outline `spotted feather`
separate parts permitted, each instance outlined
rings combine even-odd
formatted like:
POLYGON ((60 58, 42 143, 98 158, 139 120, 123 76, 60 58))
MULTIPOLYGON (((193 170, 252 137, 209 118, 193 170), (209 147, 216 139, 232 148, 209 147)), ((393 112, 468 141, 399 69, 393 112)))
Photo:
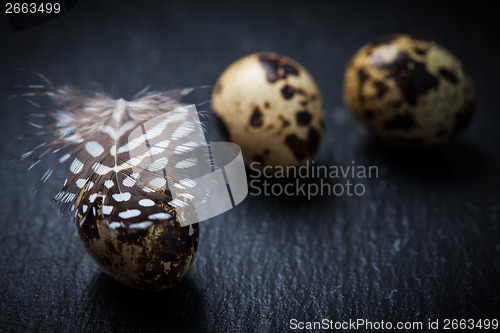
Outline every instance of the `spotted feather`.
POLYGON ((41 116, 47 115, 53 122, 44 126, 32 124, 41 130, 33 135, 49 135, 50 139, 22 155, 20 159, 25 159, 34 154, 40 154, 28 169, 34 168, 48 153, 61 153, 59 160, 41 177, 41 183, 45 183, 60 164, 70 161, 68 174, 63 186, 54 199, 62 210, 69 209, 82 216, 81 225, 89 214, 97 216, 97 207, 101 207, 103 214, 107 216, 111 228, 143 229, 161 221, 176 219, 176 207, 183 203, 173 199, 168 186, 182 187, 195 181, 186 176, 186 169, 195 168, 199 162, 185 154, 206 144, 205 140, 193 140, 192 133, 196 120, 176 108, 182 105, 181 98, 191 92, 193 88, 172 90, 165 92, 154 92, 142 91, 130 101, 114 99, 102 93, 89 93, 70 87, 56 87, 42 76, 45 84, 20 87, 26 91, 13 96, 23 98, 36 108, 42 109, 36 98, 49 97, 55 106, 43 113, 35 114, 41 116), (151 156, 167 150, 173 155, 167 160, 152 160, 151 156), (144 126, 147 122, 161 115, 167 115, 148 129, 144 126), (158 177, 159 170, 163 170, 163 177, 158 177))

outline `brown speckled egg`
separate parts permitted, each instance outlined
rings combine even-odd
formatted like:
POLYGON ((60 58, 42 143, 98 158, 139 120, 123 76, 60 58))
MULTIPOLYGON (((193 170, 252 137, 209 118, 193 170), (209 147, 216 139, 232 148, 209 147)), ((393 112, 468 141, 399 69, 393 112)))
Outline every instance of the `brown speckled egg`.
POLYGON ((357 120, 369 130, 391 145, 406 147, 425 147, 438 145, 448 141, 464 129, 470 121, 476 105, 476 94, 474 85, 471 79, 465 72, 459 60, 448 51, 434 42, 413 38, 407 35, 387 35, 379 38, 362 47, 353 57, 345 73, 344 90, 344 99, 347 106, 357 120))
POLYGON ((78 213, 76 217, 76 225, 80 239, 88 253, 101 270, 125 285, 138 289, 152 291, 157 291, 169 288, 180 282, 189 270, 195 258, 198 244, 199 228, 198 223, 184 227, 174 220, 167 220, 151 226, 145 229, 119 228, 110 228, 108 220, 102 212, 102 198, 98 197, 91 209, 95 209, 97 213, 97 218, 88 213, 85 217, 78 213))
POLYGON ((224 136, 241 147, 246 165, 257 162, 262 166, 278 166, 301 165, 312 159, 317 151, 323 137, 324 117, 323 102, 319 89, 310 74, 297 62, 285 56, 273 53, 256 53, 244 57, 231 64, 219 78, 214 88, 212 98, 212 107, 224 136))

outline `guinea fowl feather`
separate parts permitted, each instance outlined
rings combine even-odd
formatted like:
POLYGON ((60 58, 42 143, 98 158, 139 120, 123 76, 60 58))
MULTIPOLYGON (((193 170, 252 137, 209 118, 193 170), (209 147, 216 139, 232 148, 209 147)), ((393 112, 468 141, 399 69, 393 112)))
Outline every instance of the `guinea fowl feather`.
POLYGON ((22 160, 36 153, 42 152, 30 167, 34 167, 49 153, 61 153, 60 157, 42 177, 40 182, 45 183, 59 165, 71 160, 68 173, 63 186, 53 199, 62 210, 70 209, 83 216, 82 223, 89 214, 97 215, 101 213, 106 217, 111 228, 141 229, 164 220, 175 220, 175 203, 165 182, 168 178, 170 185, 184 186, 193 180, 186 178, 182 169, 196 166, 197 160, 183 155, 207 142, 190 140, 190 133, 196 125, 184 113, 175 111, 181 104, 180 99, 191 92, 193 88, 171 90, 164 92, 158 92, 143 90, 130 101, 122 99, 114 99, 103 93, 90 93, 71 87, 55 87, 46 78, 42 77, 47 84, 26 86, 30 90, 15 96, 24 98, 34 107, 40 109, 42 104, 32 100, 43 97, 49 97, 54 106, 45 112, 37 113, 39 117, 47 116, 54 121, 46 126, 35 126, 41 129, 33 135, 48 135, 49 139, 21 156, 22 160), (161 159, 154 161, 150 157, 168 149, 179 156, 175 165, 169 166, 167 161, 161 159), (146 174, 151 173, 151 181, 145 184, 136 170, 141 170, 146 174), (146 129, 144 124, 161 115, 168 115, 146 129), (158 177, 158 172, 163 169, 163 177, 158 177))

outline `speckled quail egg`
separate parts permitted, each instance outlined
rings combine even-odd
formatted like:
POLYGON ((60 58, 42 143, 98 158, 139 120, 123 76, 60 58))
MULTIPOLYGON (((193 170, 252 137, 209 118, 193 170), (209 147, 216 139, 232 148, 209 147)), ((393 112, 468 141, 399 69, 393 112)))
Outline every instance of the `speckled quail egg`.
POLYGON ((431 41, 417 39, 407 35, 387 35, 374 40, 360 49, 351 60, 345 73, 344 90, 345 103, 359 123, 391 145, 405 147, 426 147, 439 145, 448 141, 466 128, 472 117, 476 104, 476 94, 473 82, 464 70, 460 61, 443 47, 431 41))
POLYGON ((324 124, 324 111, 322 97, 316 83, 308 72, 297 62, 283 55, 272 53, 256 53, 241 58, 229 66, 221 75, 214 87, 212 98, 212 107, 224 136, 241 147, 245 163, 249 165, 256 161, 258 166, 282 166, 301 165, 313 158, 322 140, 324 124))
POLYGON ((195 224, 183 227, 175 220, 167 220, 144 229, 120 228, 111 228, 107 216, 102 213, 102 198, 98 197, 91 208, 97 212, 96 217, 89 213, 84 217, 79 209, 76 218, 76 225, 80 239, 84 247, 94 261, 99 267, 104 272, 125 285, 138 289, 150 291, 159 291, 173 286, 182 280, 189 270, 194 261, 198 246, 199 226, 195 224))

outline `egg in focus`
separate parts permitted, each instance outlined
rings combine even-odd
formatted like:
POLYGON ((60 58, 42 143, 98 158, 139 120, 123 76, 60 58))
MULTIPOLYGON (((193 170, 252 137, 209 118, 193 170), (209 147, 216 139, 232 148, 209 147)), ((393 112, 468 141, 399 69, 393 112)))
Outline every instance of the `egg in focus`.
POLYGON ((110 227, 109 216, 102 213, 102 197, 98 197, 90 209, 96 210, 96 216, 89 214, 84 215, 81 210, 81 203, 77 202, 78 209, 75 222, 79 237, 85 249, 97 266, 105 273, 123 284, 133 288, 148 291, 161 291, 172 287, 179 283, 188 273, 196 257, 199 237, 199 227, 198 223, 183 227, 174 219, 159 222, 145 229, 134 229, 129 227, 117 228, 110 227))
POLYGON ((407 35, 386 35, 378 38, 362 47, 352 58, 345 72, 344 85, 344 101, 356 120, 371 132, 388 144, 394 146, 415 148, 437 146, 449 141, 465 129, 472 119, 476 105, 476 91, 473 81, 465 71, 460 61, 446 49, 434 42, 415 38, 407 35))
POLYGON ((322 96, 314 80, 304 67, 286 56, 274 53, 256 53, 241 58, 230 65, 221 75, 215 85, 212 95, 212 109, 225 139, 240 145, 246 166, 256 162, 256 166, 295 166, 302 165, 313 158, 318 150, 324 134, 324 110, 322 96))

